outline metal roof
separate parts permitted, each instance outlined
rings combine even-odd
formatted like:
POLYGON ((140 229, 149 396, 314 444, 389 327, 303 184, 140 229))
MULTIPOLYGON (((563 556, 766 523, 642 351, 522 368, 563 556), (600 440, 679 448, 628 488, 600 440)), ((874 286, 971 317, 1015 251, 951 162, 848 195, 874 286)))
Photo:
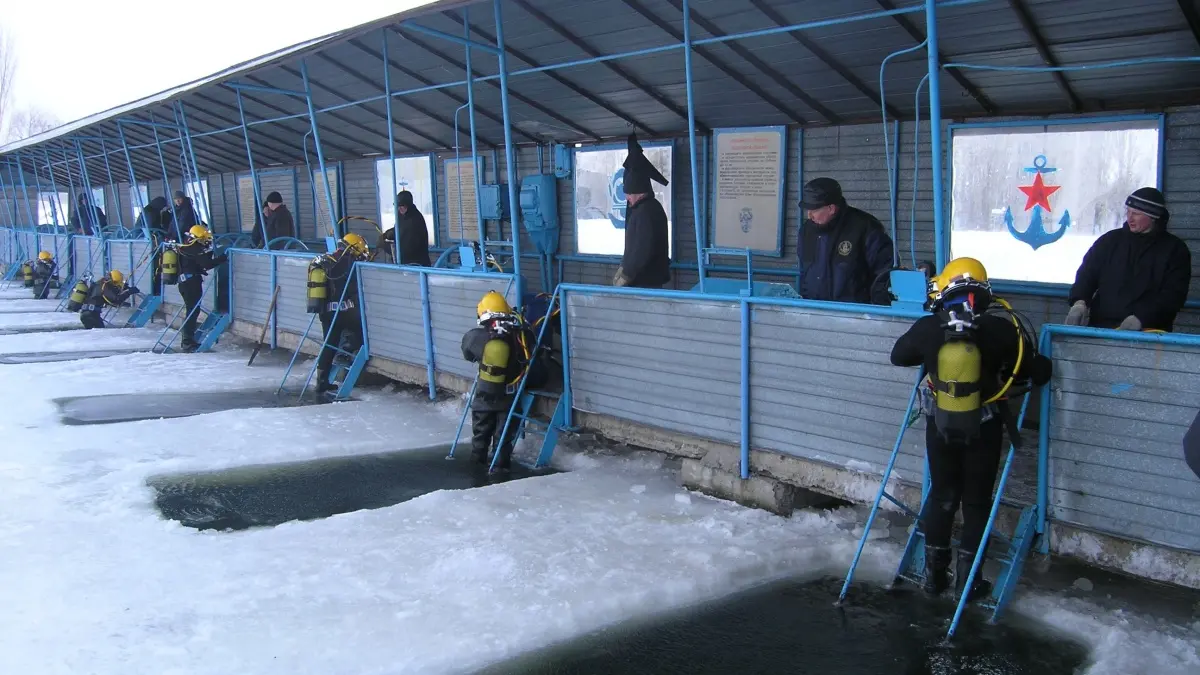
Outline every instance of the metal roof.
MULTIPOLYGON (((20 150, 46 167, 41 152, 73 137, 117 138, 117 118, 174 123, 173 101, 182 101, 201 173, 247 170, 249 166, 239 121, 238 96, 231 83, 303 92, 299 61, 306 61, 325 159, 347 159, 388 150, 382 39, 388 37, 388 72, 392 91, 425 90, 391 99, 397 154, 469 147, 466 110, 454 115, 466 102, 466 86, 434 87, 462 81, 466 77, 464 47, 411 27, 411 23, 451 35, 463 35, 467 12, 472 40, 495 44, 493 4, 446 0, 291 47, 136 102, 94 115, 0 150, 1 155, 20 150)), ((633 127, 647 138, 679 135, 687 131, 681 0, 503 0, 514 141, 584 142, 623 136, 633 127), (656 53, 532 72, 542 67, 655 48, 656 53)), ((880 121, 880 64, 891 52, 916 46, 925 36, 925 16, 921 11, 695 46, 693 56, 695 114, 699 129, 776 124, 811 126, 880 121)), ((1200 29, 1195 0, 978 0, 938 8, 941 62, 1015 66, 1073 66, 1125 59, 1200 57, 1200 29)), ((944 118, 1152 109, 1200 102, 1200 62, 1133 65, 1116 70, 1086 70, 1059 73, 945 69, 940 79, 944 118)), ((789 0, 692 0, 692 41, 924 5, 910 0, 843 0, 799 3, 789 0)), ((305 100, 276 93, 242 90, 256 168, 280 164, 315 162, 305 100)), ((504 142, 496 56, 473 50, 474 91, 477 138, 482 149, 504 142)), ((915 89, 927 73, 924 49, 891 59, 884 78, 889 116, 913 118, 915 89)), ((139 179, 162 178, 158 156, 152 145, 131 151, 139 179)), ((130 146, 154 144, 153 127, 122 124, 130 146)), ((123 153, 108 157, 115 180, 128 180, 123 153)), ((178 143, 164 146, 170 175, 179 176, 178 143)), ((94 185, 104 181, 104 160, 97 156, 87 164, 94 185)), ((86 155, 100 154, 99 141, 82 140, 86 155)), ((160 129, 163 141, 175 133, 160 129)))

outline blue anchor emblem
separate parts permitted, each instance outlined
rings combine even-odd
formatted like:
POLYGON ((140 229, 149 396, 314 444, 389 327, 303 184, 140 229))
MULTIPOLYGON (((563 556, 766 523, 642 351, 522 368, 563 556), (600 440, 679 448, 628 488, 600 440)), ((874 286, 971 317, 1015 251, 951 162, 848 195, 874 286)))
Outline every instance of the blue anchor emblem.
POLYGON ((1033 210, 1029 225, 1024 232, 1018 232, 1014 227, 1014 218, 1010 207, 1005 208, 1004 219, 1009 233, 1016 239, 1030 245, 1035 251, 1042 246, 1054 243, 1063 237, 1070 225, 1069 211, 1065 211, 1058 222, 1059 228, 1053 233, 1047 232, 1043 219, 1043 212, 1050 213, 1049 197, 1062 187, 1044 185, 1042 175, 1057 172, 1056 168, 1047 167, 1047 159, 1044 154, 1034 157, 1033 166, 1025 168, 1024 172, 1034 174, 1033 185, 1018 187, 1027 196, 1026 211, 1033 210))
POLYGON ((615 172, 609 186, 609 191, 611 199, 609 218, 615 229, 624 229, 625 225, 625 217, 627 206, 625 193, 623 187, 624 168, 620 168, 615 172))

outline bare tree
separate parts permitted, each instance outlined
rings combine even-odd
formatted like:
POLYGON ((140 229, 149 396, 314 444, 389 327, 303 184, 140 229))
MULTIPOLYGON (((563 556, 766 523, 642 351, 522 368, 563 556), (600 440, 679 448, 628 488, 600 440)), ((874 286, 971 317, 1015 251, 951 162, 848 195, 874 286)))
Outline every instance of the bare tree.
POLYGON ((0 27, 0 132, 4 131, 12 115, 13 90, 17 63, 16 45, 8 32, 0 27))
POLYGON ((15 142, 53 129, 62 123, 52 115, 40 109, 31 107, 14 110, 9 120, 7 137, 9 142, 15 142))

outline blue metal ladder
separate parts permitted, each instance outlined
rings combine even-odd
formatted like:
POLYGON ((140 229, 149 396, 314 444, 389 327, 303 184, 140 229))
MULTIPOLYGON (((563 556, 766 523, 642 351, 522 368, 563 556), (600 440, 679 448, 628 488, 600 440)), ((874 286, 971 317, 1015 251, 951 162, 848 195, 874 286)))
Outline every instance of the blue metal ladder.
MULTIPOLYGON (((195 336, 199 345, 195 351, 201 352, 209 351, 217 342, 224 331, 232 323, 229 314, 208 309, 203 307, 203 299, 208 291, 208 284, 216 282, 215 278, 202 285, 201 302, 194 308, 196 312, 204 311, 206 316, 203 322, 197 327, 195 336)), ((174 353, 172 346, 182 332, 183 324, 182 319, 178 328, 171 327, 187 308, 185 303, 167 320, 166 325, 152 349, 156 353, 174 353)), ((190 319, 190 313, 186 316, 190 319)))
MULTIPOLYGON (((329 372, 329 382, 335 386, 333 393, 327 395, 332 401, 343 401, 348 400, 370 357, 365 325, 361 325, 360 329, 362 340, 362 346, 354 352, 343 349, 341 345, 330 345, 328 332, 323 332, 321 346, 298 396, 298 400, 302 400, 310 385, 318 367, 320 355, 325 349, 333 349, 335 356, 329 372)), ((319 315, 313 314, 306 329, 299 339, 295 350, 283 376, 280 386, 276 389, 276 396, 284 391, 292 370, 306 340, 314 340, 309 337, 311 330, 319 315)), ((330 326, 331 331, 341 310, 340 307, 345 298, 345 286, 342 295, 339 299, 339 309, 335 310, 330 326)), ((359 295, 360 321, 364 321, 362 295, 360 286, 359 295)), ((352 268, 348 274, 357 274, 357 270, 352 268)))
MULTIPOLYGON (((161 295, 141 294, 141 300, 137 302, 131 315, 124 324, 125 328, 135 327, 140 328, 145 326, 152 318, 162 304, 163 300, 161 295)), ((140 281, 144 281, 147 273, 153 273, 153 263, 143 270, 140 277, 133 273, 131 284, 136 287, 140 281)), ((143 259, 134 266, 134 270, 162 247, 148 247, 143 259)), ((116 313, 119 308, 114 307, 106 310, 104 318, 106 322, 116 313)))
MULTIPOLYGON (((915 521, 893 580, 893 586, 905 580, 921 588, 925 580, 924 535, 919 526, 920 512, 924 509, 929 487, 927 466, 920 511, 914 511, 885 490, 899 452, 905 432, 914 420, 913 409, 924 373, 922 369, 913 388, 903 422, 877 494, 867 520, 854 557, 843 584, 837 603, 843 603, 847 595, 862 553, 883 499, 887 499, 915 521)), ((1002 567, 989 597, 976 603, 991 612, 988 622, 995 625, 1013 596, 1026 559, 1037 537, 1037 506, 1031 505, 1024 508, 1012 538, 996 535, 1008 545, 1003 553, 992 556, 1002 567)), ((955 584, 970 590, 984 562, 989 542, 1011 470, 1016 446, 1011 443, 996 490, 986 527, 966 583, 955 584)), ((945 639, 951 639, 956 631, 967 606, 969 593, 963 592, 958 599, 955 612, 945 639)), ((1017 425, 1023 424, 1031 393, 1025 392, 1017 425)))
MULTIPOLYGON (((506 441, 507 433, 514 418, 520 421, 513 429, 514 444, 525 435, 527 425, 532 424, 542 429, 544 435, 538 456, 531 468, 541 468, 548 465, 552 458, 560 433, 566 430, 566 398, 559 393, 541 390, 532 390, 527 388, 527 378, 522 377, 514 394, 514 399, 493 449, 498 450, 506 441), (533 416, 538 398, 556 400, 555 408, 549 419, 545 420, 533 416)), ((561 295, 556 291, 546 309, 531 356, 531 365, 541 351, 546 334, 546 328, 550 324, 561 295)), ((454 440, 447 458, 453 459, 456 448, 478 386, 478 374, 476 374, 454 440)), ((495 471, 500 452, 494 452, 488 471, 495 471)))

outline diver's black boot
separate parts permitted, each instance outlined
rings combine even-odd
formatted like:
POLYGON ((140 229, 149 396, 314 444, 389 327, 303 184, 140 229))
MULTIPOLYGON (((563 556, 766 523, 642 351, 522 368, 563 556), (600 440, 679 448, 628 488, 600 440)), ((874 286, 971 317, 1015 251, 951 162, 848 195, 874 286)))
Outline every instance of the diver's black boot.
POLYGON ((951 559, 951 550, 947 547, 940 547, 925 545, 925 578, 923 589, 926 593, 935 596, 939 595, 949 587, 948 570, 951 559))
MULTIPOLYGON (((961 596, 975 559, 975 552, 959 550, 956 563, 955 586, 957 595, 961 596)), ((990 595, 992 588, 992 584, 983 578, 983 564, 981 564, 968 595, 968 602, 972 602, 990 595)))

